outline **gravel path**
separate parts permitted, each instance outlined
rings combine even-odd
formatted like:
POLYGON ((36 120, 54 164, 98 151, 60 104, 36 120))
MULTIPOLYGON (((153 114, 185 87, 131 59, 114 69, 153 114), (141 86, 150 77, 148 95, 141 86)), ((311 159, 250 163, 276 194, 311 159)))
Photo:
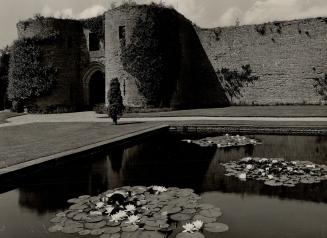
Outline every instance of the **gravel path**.
MULTIPOLYGON (((155 117, 133 118, 121 118, 118 122, 165 122, 188 121, 236 121, 271 122, 327 122, 327 117, 215 117, 195 116, 190 117, 155 117)), ((60 122, 111 122, 111 120, 107 115, 94 113, 94 112, 89 111, 87 112, 67 113, 63 114, 31 114, 10 118, 8 120, 9 123, 0 124, 0 127, 4 127, 21 125, 33 123, 60 122)))

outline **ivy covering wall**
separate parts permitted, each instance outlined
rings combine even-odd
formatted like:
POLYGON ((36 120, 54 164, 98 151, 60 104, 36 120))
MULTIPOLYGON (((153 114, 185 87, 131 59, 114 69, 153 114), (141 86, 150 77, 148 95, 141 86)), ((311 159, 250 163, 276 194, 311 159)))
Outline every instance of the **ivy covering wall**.
POLYGON ((50 93, 55 84, 56 69, 53 65, 44 63, 42 59, 41 49, 40 48, 43 43, 50 40, 55 40, 56 35, 52 35, 48 37, 42 36, 43 37, 26 38, 20 39, 14 42, 11 53, 9 73, 8 92, 8 96, 10 100, 21 103, 25 103, 37 97, 46 95, 50 93))
POLYGON ((1 110, 7 107, 8 102, 6 93, 7 89, 8 81, 9 61, 10 56, 9 47, 4 48, 6 49, 0 50, 0 110, 1 110))
POLYGON ((158 5, 153 4, 148 6, 143 16, 138 19, 127 44, 121 43, 122 50, 121 59, 125 70, 136 78, 138 90, 143 94, 147 101, 147 104, 153 107, 165 107, 169 106, 170 100, 174 91, 179 71, 180 48, 179 39, 179 17, 177 11, 158 5))
POLYGON ((240 72, 236 70, 231 70, 227 68, 222 68, 220 71, 219 68, 216 72, 219 80, 225 90, 226 94, 232 99, 232 98, 241 96, 241 88, 248 85, 249 83, 253 83, 259 79, 259 77, 252 74, 252 70, 250 65, 246 64, 248 65, 243 65, 240 72))
POLYGON ((105 15, 100 15, 100 16, 87 19, 80 20, 84 28, 88 29, 92 32, 96 34, 98 38, 104 41, 104 34, 105 30, 104 21, 105 15))

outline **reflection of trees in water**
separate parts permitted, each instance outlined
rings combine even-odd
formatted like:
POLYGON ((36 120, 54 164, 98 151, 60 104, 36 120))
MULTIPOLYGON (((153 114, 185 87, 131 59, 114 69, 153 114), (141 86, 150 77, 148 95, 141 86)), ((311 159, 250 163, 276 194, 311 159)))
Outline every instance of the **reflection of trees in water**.
POLYGON ((105 191, 108 187, 108 170, 112 170, 109 158, 103 159, 104 155, 96 155, 102 159, 91 158, 79 160, 80 161, 75 160, 71 163, 62 165, 58 167, 39 172, 28 178, 24 179, 23 184, 20 180, 19 197, 19 204, 24 207, 34 210, 41 214, 46 212, 53 211, 67 207, 67 200, 71 198, 86 194, 94 195, 105 191))
POLYGON ((127 162, 123 166, 122 172, 124 176, 124 184, 135 185, 146 185, 148 186, 156 184, 166 186, 188 187, 193 188, 198 191, 201 190, 201 185, 211 160, 215 152, 216 148, 202 148, 196 145, 189 144, 178 142, 171 137, 161 139, 162 143, 160 143, 156 140, 152 140, 139 146, 126 150, 126 153, 131 153, 134 157, 123 160, 127 162))

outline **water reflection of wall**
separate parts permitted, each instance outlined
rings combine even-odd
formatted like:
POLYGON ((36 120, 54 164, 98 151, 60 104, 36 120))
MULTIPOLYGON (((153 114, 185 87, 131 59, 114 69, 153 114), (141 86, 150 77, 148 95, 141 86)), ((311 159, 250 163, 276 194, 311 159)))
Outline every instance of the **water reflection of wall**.
POLYGON ((23 207, 34 210, 39 213, 43 213, 67 207, 67 200, 85 194, 95 195, 107 190, 109 188, 113 188, 121 185, 120 173, 114 172, 113 166, 118 166, 112 163, 110 156, 98 155, 94 158, 91 157, 86 160, 77 161, 40 172, 30 177, 25 179, 19 190, 19 204, 23 207))
POLYGON ((156 140, 151 141, 126 150, 124 154, 122 172, 124 180, 124 184, 138 185, 142 184, 148 186, 156 184, 166 186, 189 187, 193 188, 199 192, 201 189, 201 184, 215 151, 214 149, 203 148, 196 146, 191 146, 184 143, 177 142, 171 138, 168 138, 162 142, 162 144, 157 143, 156 140))
POLYGON ((214 191, 214 190, 231 193, 258 194, 273 196, 277 196, 283 198, 289 198, 314 201, 319 202, 327 202, 327 181, 317 184, 298 184, 295 188, 281 187, 270 187, 265 185, 260 181, 250 181, 242 182, 234 177, 228 177, 224 176, 224 170, 221 166, 220 163, 239 159, 246 156, 271 157, 280 157, 292 160, 309 160, 316 163, 327 163, 327 145, 325 137, 311 136, 255 136, 255 138, 259 139, 264 143, 261 145, 227 149, 217 149, 213 159, 207 171, 206 178, 203 182, 203 191, 214 191))

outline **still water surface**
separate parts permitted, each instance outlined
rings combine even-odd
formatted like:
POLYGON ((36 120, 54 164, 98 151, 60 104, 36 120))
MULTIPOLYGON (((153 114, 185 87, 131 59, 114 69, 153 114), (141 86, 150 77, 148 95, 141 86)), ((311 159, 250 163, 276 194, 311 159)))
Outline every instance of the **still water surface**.
POLYGON ((224 170, 218 163, 239 159, 245 156, 272 157, 280 157, 290 160, 309 160, 315 163, 327 164, 327 138, 315 136, 277 136, 257 135, 253 137, 262 141, 262 145, 228 149, 204 148, 182 142, 176 137, 167 135, 150 138, 137 144, 115 149, 102 154, 37 173, 21 181, 0 181, 0 238, 37 238, 48 237, 59 238, 80 237, 76 235, 69 235, 61 233, 48 233, 47 228, 51 225, 49 221, 56 213, 65 209, 70 205, 65 202, 70 198, 86 194, 96 195, 106 190, 127 185, 155 185, 172 186, 192 188, 203 197, 202 202, 209 203, 221 208, 224 214, 219 220, 229 225, 230 231, 226 233, 210 236, 228 238, 327 238, 327 182, 310 185, 300 184, 293 188, 281 187, 268 187, 261 182, 253 181, 240 182, 237 178, 223 176, 224 170))

